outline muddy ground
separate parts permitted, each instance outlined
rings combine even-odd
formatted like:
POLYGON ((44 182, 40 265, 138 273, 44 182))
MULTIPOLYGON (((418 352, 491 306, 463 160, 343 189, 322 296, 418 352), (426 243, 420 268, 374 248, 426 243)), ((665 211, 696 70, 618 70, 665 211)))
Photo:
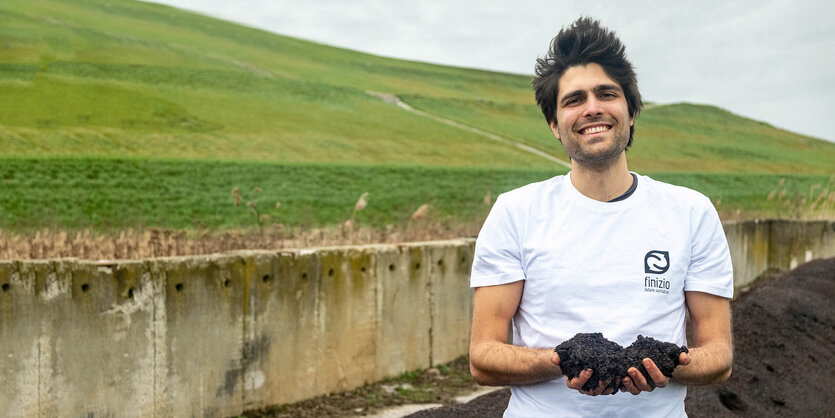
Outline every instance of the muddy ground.
MULTIPOLYGON (((782 416, 830 416, 835 409, 835 400, 830 386, 835 379, 835 258, 810 262, 788 273, 762 279, 751 289, 742 293, 732 303, 735 354, 733 374, 727 382, 720 386, 690 387, 685 405, 689 417, 782 416)), ((386 407, 410 403, 443 403, 449 406, 411 414, 411 418, 446 417, 501 417, 509 398, 509 390, 502 390, 478 398, 465 405, 452 405, 454 397, 478 387, 469 375, 466 357, 452 363, 427 371, 407 373, 400 377, 347 392, 262 411, 250 411, 247 416, 274 417, 360 416, 377 412, 386 407)))

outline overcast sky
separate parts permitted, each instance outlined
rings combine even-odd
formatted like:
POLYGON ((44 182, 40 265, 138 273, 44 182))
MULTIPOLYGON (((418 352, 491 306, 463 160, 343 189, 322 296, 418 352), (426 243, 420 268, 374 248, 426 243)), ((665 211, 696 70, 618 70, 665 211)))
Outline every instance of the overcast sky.
POLYGON ((665 103, 684 101, 717 105, 733 112, 799 133, 835 141, 835 125, 828 122, 835 107, 835 2, 825 0, 687 1, 624 0, 616 2, 570 0, 507 0, 491 1, 459 0, 305 0, 153 0, 158 2, 249 25, 273 32, 385 56, 531 75, 536 57, 543 56, 554 34, 581 15, 594 17, 619 34, 637 71, 640 89, 645 101, 665 103))

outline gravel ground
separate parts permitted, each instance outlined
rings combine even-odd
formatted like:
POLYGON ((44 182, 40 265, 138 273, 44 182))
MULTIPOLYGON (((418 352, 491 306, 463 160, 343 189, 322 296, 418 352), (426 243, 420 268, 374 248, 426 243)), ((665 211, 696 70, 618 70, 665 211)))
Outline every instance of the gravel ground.
MULTIPOLYGON (((732 417, 795 416, 800 417, 835 416, 835 401, 830 384, 835 380, 835 279, 835 258, 807 263, 784 275, 763 279, 732 302, 735 356, 732 377, 722 386, 690 387, 685 404, 689 417, 732 417)), ((509 390, 501 390, 478 398, 466 404, 445 406, 412 414, 410 418, 470 417, 501 417, 510 396, 509 390)))

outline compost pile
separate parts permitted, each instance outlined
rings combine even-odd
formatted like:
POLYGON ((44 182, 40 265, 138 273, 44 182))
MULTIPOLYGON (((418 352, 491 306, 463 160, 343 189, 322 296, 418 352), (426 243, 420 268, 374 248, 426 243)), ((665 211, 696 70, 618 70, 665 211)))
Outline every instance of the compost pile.
POLYGON ((835 397, 831 396, 832 384, 835 379, 835 282, 835 258, 809 262, 782 276, 760 283, 732 303, 732 318, 735 356, 732 374, 729 380, 721 386, 689 387, 686 408, 689 417, 774 416, 830 416, 835 409, 835 397))
POLYGON ((678 363, 680 354, 689 350, 685 347, 679 347, 674 344, 656 340, 650 337, 638 336, 635 342, 625 349, 615 342, 608 340, 600 333, 579 333, 570 339, 563 342, 554 349, 560 357, 560 367, 563 374, 570 379, 577 377, 583 370, 590 369, 594 372, 582 389, 588 391, 598 387, 600 381, 607 382, 609 387, 613 389, 612 395, 617 394, 620 379, 627 376, 627 370, 632 367, 636 367, 644 376, 650 385, 654 386, 653 382, 642 363, 643 358, 650 358, 665 376, 670 377, 678 363))
MULTIPOLYGON (((685 407, 689 417, 830 416, 835 409, 835 397, 830 396, 832 383, 835 379, 835 278, 835 258, 809 262, 784 275, 759 281, 752 290, 744 293, 731 303, 734 339, 734 362, 732 375, 728 381, 721 385, 689 387, 685 407)), ((511 394, 507 388, 478 398, 467 404, 444 407, 415 414, 411 417, 501 417, 511 394)))

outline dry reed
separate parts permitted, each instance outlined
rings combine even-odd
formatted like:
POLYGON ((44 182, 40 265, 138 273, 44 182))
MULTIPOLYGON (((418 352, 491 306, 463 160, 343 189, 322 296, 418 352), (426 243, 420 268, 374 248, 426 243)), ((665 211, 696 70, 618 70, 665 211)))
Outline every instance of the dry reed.
POLYGON ((788 182, 783 178, 779 180, 777 188, 768 193, 767 200, 775 202, 776 214, 778 218, 811 219, 832 219, 835 215, 835 176, 832 176, 826 185, 819 183, 812 185, 807 192, 798 189, 795 182, 788 182))
POLYGON ((281 224, 273 224, 258 230, 230 231, 177 231, 152 228, 124 230, 116 233, 102 233, 87 229, 75 232, 59 231, 45 229, 27 233, 19 233, 0 230, 0 259, 29 259, 74 258, 94 260, 136 259, 143 258, 207 254, 246 249, 274 250, 341 245, 355 245, 377 243, 395 243, 447 239, 476 236, 483 220, 454 224, 449 224, 427 219, 417 219, 399 227, 391 225, 383 228, 357 227, 353 221, 349 220, 335 227, 306 230, 288 228, 281 224))

